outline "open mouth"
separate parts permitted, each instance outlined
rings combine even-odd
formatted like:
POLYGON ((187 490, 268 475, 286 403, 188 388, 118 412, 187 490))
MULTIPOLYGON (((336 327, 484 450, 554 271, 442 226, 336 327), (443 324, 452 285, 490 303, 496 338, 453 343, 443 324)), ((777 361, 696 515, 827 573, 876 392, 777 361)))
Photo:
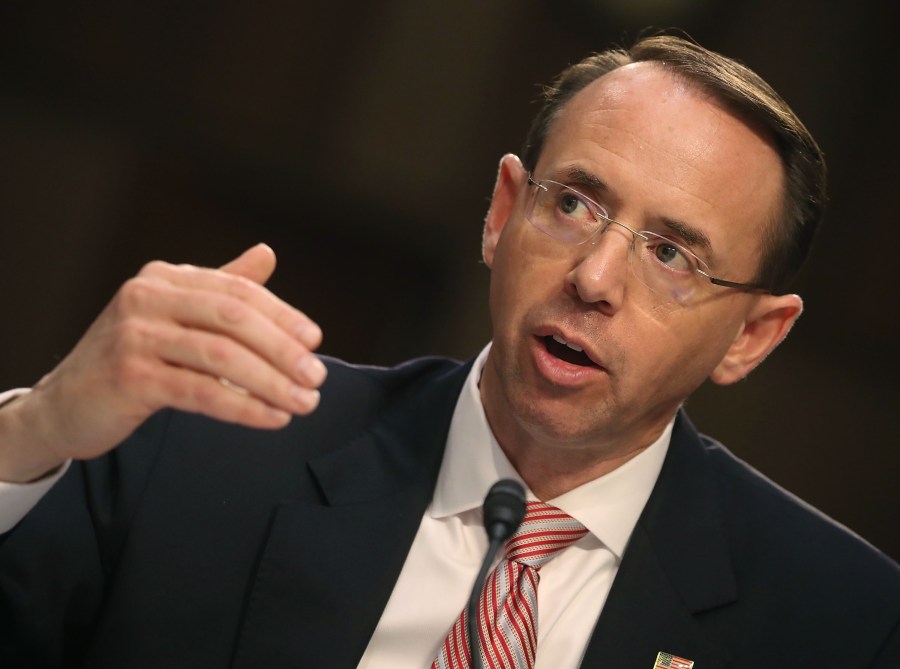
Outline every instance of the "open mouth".
POLYGON ((548 336, 543 337, 544 345, 550 354, 568 363, 580 366, 599 368, 599 366, 586 355, 581 347, 576 344, 566 342, 563 338, 558 335, 548 336))

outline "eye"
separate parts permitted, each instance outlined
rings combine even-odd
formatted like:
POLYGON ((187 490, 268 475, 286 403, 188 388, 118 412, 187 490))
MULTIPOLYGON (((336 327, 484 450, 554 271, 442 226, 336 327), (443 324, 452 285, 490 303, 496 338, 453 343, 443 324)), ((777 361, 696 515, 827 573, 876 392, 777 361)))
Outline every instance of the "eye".
POLYGON ((596 218, 591 209, 583 199, 576 193, 567 189, 560 190, 557 206, 559 211, 566 216, 583 221, 591 220, 595 220, 596 218))
POLYGON ((669 268, 676 271, 692 271, 696 268, 692 256, 686 251, 677 245, 664 239, 660 239, 651 245, 651 250, 657 260, 664 265, 669 268))

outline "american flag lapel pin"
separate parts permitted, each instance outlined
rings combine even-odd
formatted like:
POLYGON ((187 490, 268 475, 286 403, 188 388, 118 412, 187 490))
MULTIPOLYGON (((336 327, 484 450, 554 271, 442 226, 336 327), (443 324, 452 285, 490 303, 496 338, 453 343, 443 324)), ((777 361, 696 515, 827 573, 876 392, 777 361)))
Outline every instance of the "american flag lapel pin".
POLYGON ((665 652, 658 652, 653 669, 691 669, 694 665, 694 661, 685 659, 665 652))

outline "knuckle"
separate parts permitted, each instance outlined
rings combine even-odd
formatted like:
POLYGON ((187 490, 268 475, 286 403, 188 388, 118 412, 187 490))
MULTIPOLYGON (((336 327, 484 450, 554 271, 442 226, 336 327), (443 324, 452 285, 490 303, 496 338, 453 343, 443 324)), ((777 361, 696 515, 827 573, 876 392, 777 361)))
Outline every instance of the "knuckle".
POLYGON ((120 313, 128 313, 139 312, 147 308, 150 303, 156 299, 159 291, 157 282, 141 276, 138 276, 125 282, 118 292, 115 302, 120 313))
POLYGON ((235 409, 233 414, 238 422, 244 424, 258 424, 262 410, 262 404, 258 402, 248 400, 240 403, 235 409))
POLYGON ((239 323, 247 318, 249 313, 248 307, 241 301, 237 299, 225 298, 217 305, 217 313, 219 318, 226 323, 232 324, 239 323))
POLYGON ((148 384, 152 373, 149 365, 139 358, 132 356, 124 356, 116 359, 114 363, 113 376, 117 387, 123 391, 144 387, 148 384))
POLYGON ((238 300, 245 301, 250 299, 256 291, 257 285, 245 277, 229 275, 229 281, 227 285, 227 290, 230 295, 238 300))
POLYGON ((147 341, 150 335, 145 324, 140 318, 133 316, 127 316, 118 321, 113 328, 110 349, 110 356, 113 360, 124 361, 130 358, 136 358, 145 349, 147 341))
POLYGON ((169 406, 180 407, 185 406, 185 400, 190 396, 189 385, 180 375, 163 375, 160 381, 160 387, 165 399, 164 403, 169 406))
POLYGON ((217 398, 221 390, 216 388, 211 384, 203 383, 199 383, 193 389, 193 397, 195 405, 200 412, 208 412, 212 410, 217 403, 217 398))
POLYGON ((170 264, 160 260, 154 260, 145 264, 138 273, 137 277, 160 276, 168 272, 172 267, 170 264))
POLYGON ((204 359, 208 368, 215 369, 228 365, 234 358, 232 346, 228 340, 220 338, 215 338, 206 345, 203 352, 204 359))

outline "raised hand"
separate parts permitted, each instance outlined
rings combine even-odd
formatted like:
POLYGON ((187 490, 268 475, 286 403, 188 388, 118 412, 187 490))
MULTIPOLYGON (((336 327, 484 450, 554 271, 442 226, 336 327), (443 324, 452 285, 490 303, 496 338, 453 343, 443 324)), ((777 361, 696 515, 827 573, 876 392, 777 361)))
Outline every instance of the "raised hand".
POLYGON ((325 379, 325 368, 312 352, 320 345, 322 334, 316 323, 263 288, 275 268, 275 255, 269 247, 259 244, 218 270, 153 261, 124 284, 68 356, 29 393, 0 410, 0 481, 31 481, 70 458, 87 459, 111 450, 157 409, 171 407, 257 428, 277 428, 288 424, 292 413, 305 414, 315 410, 319 400, 318 388, 325 379))

